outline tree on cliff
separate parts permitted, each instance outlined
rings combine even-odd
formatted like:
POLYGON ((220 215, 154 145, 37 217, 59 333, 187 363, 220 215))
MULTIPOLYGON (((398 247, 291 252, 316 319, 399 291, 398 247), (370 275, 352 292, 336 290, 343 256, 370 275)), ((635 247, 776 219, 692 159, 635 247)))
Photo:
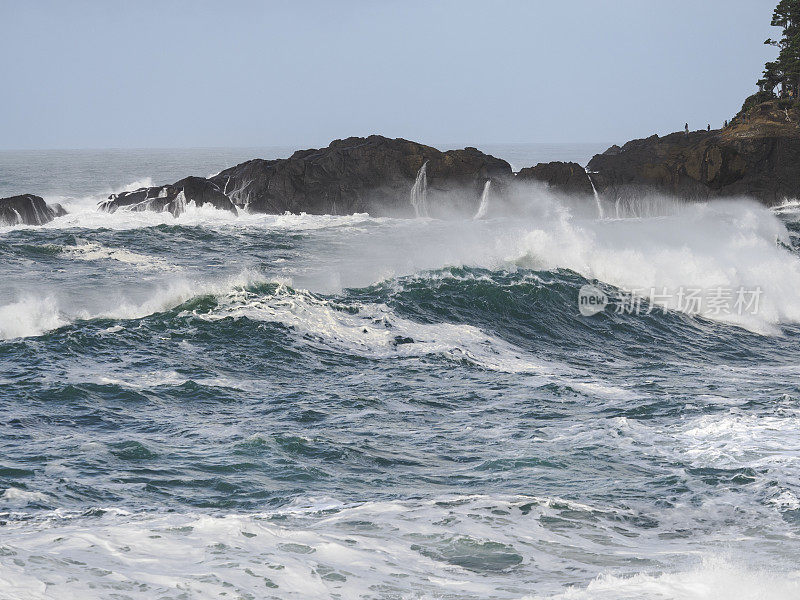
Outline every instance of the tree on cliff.
POLYGON ((783 29, 780 39, 776 40, 768 38, 764 43, 779 48, 779 54, 776 60, 766 63, 762 78, 758 82, 761 91, 774 96, 776 86, 781 86, 780 97, 792 96, 796 101, 800 95, 800 0, 780 0, 773 13, 771 25, 783 29))

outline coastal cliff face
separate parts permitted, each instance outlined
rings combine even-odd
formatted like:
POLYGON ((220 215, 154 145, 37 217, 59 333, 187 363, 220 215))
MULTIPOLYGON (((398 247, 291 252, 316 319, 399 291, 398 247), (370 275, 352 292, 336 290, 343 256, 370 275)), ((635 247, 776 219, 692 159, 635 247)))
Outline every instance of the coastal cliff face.
POLYGON ((509 163, 471 148, 442 152, 432 147, 402 139, 392 139, 374 135, 366 138, 353 137, 334 141, 327 148, 296 151, 289 159, 267 160, 252 160, 223 171, 211 179, 236 205, 251 211, 267 213, 304 212, 311 214, 347 214, 363 212, 376 216, 415 216, 415 210, 409 198, 421 169, 425 164, 426 203, 431 217, 454 211, 474 212, 478 207, 485 182, 491 179, 496 190, 513 176, 509 163))
POLYGON ((594 156, 588 165, 594 185, 602 196, 612 199, 633 197, 649 193, 661 193, 689 200, 697 200, 727 196, 751 196, 768 205, 778 204, 787 198, 800 198, 800 111, 796 108, 781 108, 776 100, 757 105, 736 117, 729 126, 721 130, 691 132, 688 136, 682 132, 630 141, 621 147, 614 146, 602 154, 594 156))
POLYGON ((24 194, 0 199, 0 225, 14 225, 18 224, 37 225, 42 225, 51 221, 56 217, 65 215, 67 211, 59 204, 48 205, 41 197, 31 194, 24 194))

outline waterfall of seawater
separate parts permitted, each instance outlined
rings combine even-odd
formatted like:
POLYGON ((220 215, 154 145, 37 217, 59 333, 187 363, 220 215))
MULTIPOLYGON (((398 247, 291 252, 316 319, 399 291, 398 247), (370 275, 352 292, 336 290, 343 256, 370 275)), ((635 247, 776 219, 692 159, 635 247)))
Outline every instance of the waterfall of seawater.
POLYGON ((649 218, 667 216, 675 213, 682 205, 673 199, 658 197, 637 197, 635 198, 618 198, 615 205, 616 218, 620 219, 629 218, 649 218))
POLYGON ((185 195, 183 190, 178 194, 173 202, 173 207, 172 214, 176 217, 184 213, 186 209, 187 203, 185 195))
POLYGON ((426 171, 427 161, 425 161, 419 170, 417 174, 415 182, 411 190, 410 201, 414 209, 416 217, 429 217, 427 202, 427 180, 426 171))
POLYGON ((600 197, 592 180, 590 170, 586 169, 587 178, 589 179, 592 188, 598 211, 598 217, 603 220, 604 214, 600 197))
POLYGON ((486 180, 482 193, 479 208, 477 212, 474 216, 475 220, 485 218, 488 211, 489 192, 490 188, 491 180, 486 180))

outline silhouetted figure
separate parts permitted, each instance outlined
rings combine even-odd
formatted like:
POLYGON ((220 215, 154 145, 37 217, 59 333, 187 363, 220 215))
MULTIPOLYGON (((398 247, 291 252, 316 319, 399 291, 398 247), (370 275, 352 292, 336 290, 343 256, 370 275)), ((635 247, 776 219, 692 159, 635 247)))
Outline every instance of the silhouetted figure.
POLYGON ((707 124, 707 131, 710 132, 710 124, 707 124))
POLYGON ((685 126, 685 134, 688 138, 689 132, 688 123, 686 123, 685 126))
POLYGON ((724 127, 727 128, 728 126, 728 120, 725 120, 724 123, 724 127))

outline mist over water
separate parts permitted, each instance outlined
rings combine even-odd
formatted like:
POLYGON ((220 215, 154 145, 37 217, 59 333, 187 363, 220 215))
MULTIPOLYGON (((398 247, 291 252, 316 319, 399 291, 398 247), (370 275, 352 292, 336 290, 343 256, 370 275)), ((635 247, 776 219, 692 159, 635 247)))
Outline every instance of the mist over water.
MULTIPOLYGON (((66 179, 50 193, 72 212, 42 227, 0 227, 0 393, 5 416, 0 422, 0 598, 331 598, 800 598, 800 459, 797 452, 800 400, 797 354, 800 337, 800 211, 794 203, 772 211, 745 199, 681 205, 662 198, 602 207, 602 220, 594 198, 561 198, 536 185, 516 190, 511 205, 501 204, 489 186, 483 214, 445 220, 293 215, 236 215, 190 204, 184 214, 95 211, 96 202, 113 190, 178 179, 192 170, 163 177, 134 166, 124 182, 96 185, 66 179), (680 305, 680 291, 688 288, 761 289, 758 311, 729 315, 680 305), (580 316, 577 291, 588 283, 613 296, 633 289, 647 308, 653 289, 666 298, 666 309, 580 316)), ((208 160, 208 173, 227 165, 228 155, 208 160)), ((178 171, 182 164, 161 164, 161 173, 178 171)))

